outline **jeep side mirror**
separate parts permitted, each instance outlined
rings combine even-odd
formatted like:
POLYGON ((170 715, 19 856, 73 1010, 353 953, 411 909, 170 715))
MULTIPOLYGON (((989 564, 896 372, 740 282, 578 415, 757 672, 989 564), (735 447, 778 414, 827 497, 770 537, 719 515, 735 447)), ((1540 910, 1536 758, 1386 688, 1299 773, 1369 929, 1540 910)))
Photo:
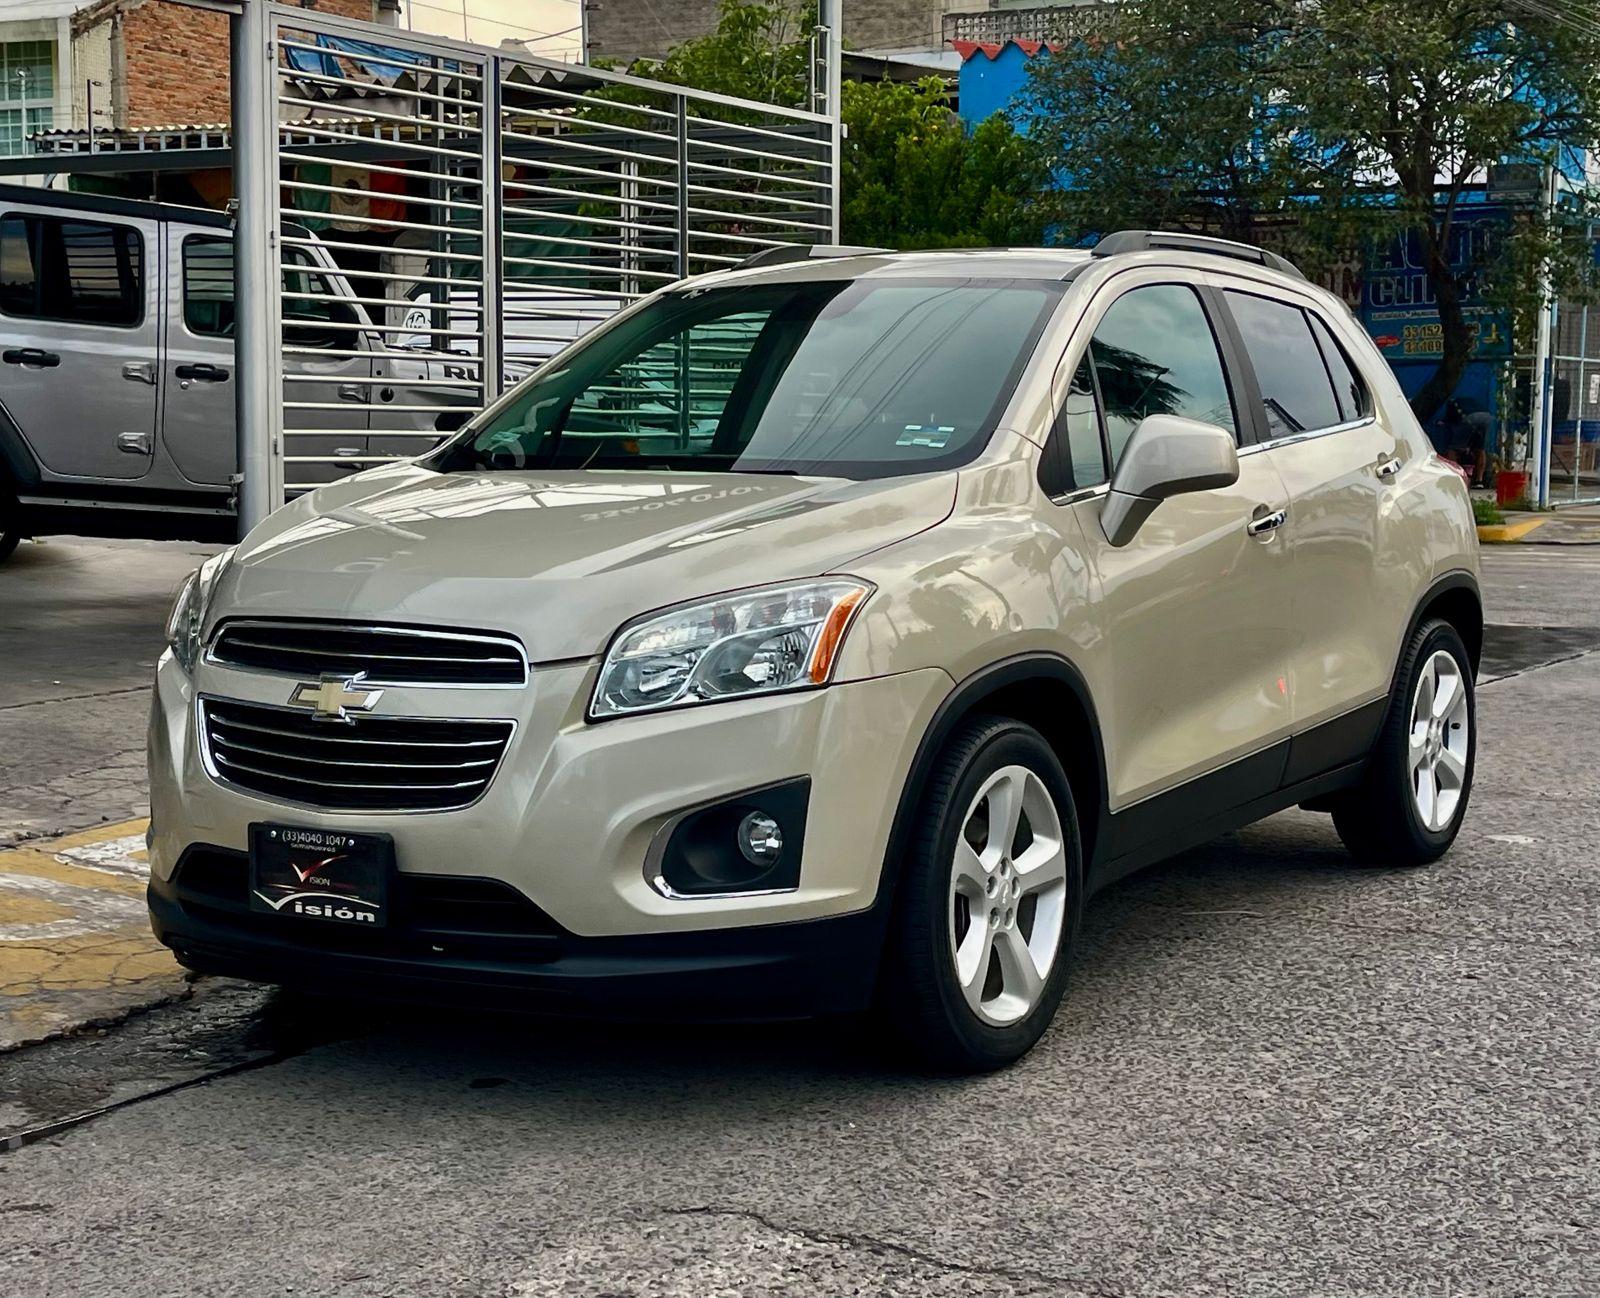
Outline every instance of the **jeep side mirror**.
POLYGON ((1129 543, 1161 502, 1173 496, 1229 486, 1238 481, 1239 469, 1234 434, 1218 425, 1158 413, 1142 419, 1127 443, 1111 483, 1100 522, 1110 544, 1121 548, 1129 543))

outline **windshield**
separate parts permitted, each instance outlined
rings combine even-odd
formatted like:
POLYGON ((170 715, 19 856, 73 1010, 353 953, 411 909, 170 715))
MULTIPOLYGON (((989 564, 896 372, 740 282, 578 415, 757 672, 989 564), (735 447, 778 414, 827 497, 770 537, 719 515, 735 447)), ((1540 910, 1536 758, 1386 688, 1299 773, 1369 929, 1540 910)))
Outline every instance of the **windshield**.
POLYGON ((862 280, 768 284, 674 291, 644 305, 544 369, 430 458, 435 467, 450 469, 632 469, 789 473, 860 478, 915 473, 965 462, 984 445, 1062 287, 1051 282, 956 279, 862 280))

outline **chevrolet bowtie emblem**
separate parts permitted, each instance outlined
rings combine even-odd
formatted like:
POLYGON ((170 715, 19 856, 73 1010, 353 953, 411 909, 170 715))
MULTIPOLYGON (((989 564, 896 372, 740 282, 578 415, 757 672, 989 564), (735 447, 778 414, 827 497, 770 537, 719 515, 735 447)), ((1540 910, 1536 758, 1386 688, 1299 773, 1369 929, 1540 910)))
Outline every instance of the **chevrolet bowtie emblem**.
POLYGON ((323 675, 318 683, 302 683, 293 690, 289 702, 292 706, 312 709, 316 719, 350 721, 348 713, 352 711, 367 711, 374 707, 384 691, 360 689, 365 673, 359 673, 354 676, 323 675))

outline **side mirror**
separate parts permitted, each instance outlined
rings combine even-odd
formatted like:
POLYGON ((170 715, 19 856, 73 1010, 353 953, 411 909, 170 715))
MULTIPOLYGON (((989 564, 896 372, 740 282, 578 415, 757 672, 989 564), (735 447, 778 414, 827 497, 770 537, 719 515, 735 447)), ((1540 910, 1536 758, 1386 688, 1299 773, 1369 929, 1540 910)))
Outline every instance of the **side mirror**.
POLYGON ((1107 540, 1115 547, 1128 545, 1161 501, 1174 496, 1229 486, 1238 481, 1239 469, 1234 434, 1218 425, 1158 413, 1142 420, 1129 439, 1110 485, 1101 520, 1107 540))

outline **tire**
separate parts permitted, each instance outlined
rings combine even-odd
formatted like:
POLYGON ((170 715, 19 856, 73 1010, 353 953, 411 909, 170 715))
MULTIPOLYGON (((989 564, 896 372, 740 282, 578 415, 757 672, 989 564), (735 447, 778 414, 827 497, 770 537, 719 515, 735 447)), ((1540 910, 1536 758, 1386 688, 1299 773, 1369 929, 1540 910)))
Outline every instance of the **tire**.
POLYGON ((1440 858, 1455 841, 1470 801, 1476 748, 1475 693, 1470 656, 1456 628, 1441 620, 1432 620, 1417 628, 1403 656, 1386 716, 1359 788, 1341 797, 1332 810, 1336 831, 1354 858, 1363 864, 1412 866, 1428 864, 1440 858), (1427 695, 1427 720, 1419 712, 1427 695))
POLYGON ((918 802, 918 832, 898 887, 878 1004, 884 1023, 925 1063, 945 1072, 982 1072, 1008 1065, 1030 1050, 1048 1028, 1064 993, 1082 907, 1082 861, 1076 809, 1070 786, 1053 751, 1036 730, 1012 719, 985 716, 966 723, 948 742, 928 778, 918 802), (1014 834, 1005 848, 989 829, 990 811, 1015 805, 1014 834))
POLYGON ((3 485, 0 485, 0 564, 4 563, 16 549, 22 538, 19 523, 19 511, 13 499, 8 496, 3 485))

